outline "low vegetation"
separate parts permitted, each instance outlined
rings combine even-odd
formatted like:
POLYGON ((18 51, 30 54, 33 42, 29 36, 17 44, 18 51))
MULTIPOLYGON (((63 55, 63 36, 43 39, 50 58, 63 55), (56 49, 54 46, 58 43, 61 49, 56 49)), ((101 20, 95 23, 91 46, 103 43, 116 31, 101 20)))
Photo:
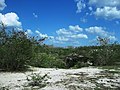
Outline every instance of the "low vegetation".
POLYGON ((27 76, 27 80, 29 83, 28 84, 28 88, 29 86, 33 87, 38 86, 38 88, 40 88, 45 87, 47 83, 46 82, 48 78, 49 78, 47 74, 46 74, 42 76, 41 77, 40 73, 32 73, 32 74, 27 76))
POLYGON ((3 23, 2 23, 0 27, 0 70, 5 71, 21 71, 25 70, 30 66, 40 67, 45 68, 78 68, 86 66, 105 66, 116 65, 120 65, 120 53, 119 55, 120 49, 120 44, 118 43, 110 43, 110 41, 108 38, 104 38, 98 37, 97 40, 98 45, 94 46, 75 47, 69 47, 65 48, 57 47, 52 46, 43 44, 41 43, 47 38, 38 38, 30 36, 25 33, 25 31, 10 30, 6 29, 6 28, 3 23))
POLYGON ((37 44, 34 43, 36 43, 35 39, 30 37, 26 37, 28 36, 24 34, 26 33, 22 31, 16 31, 13 29, 12 31, 8 31, 6 30, 4 25, 2 23, 2 26, 0 30, 0 67, 2 70, 9 71, 16 71, 25 70, 31 61, 34 55, 33 46, 37 44))

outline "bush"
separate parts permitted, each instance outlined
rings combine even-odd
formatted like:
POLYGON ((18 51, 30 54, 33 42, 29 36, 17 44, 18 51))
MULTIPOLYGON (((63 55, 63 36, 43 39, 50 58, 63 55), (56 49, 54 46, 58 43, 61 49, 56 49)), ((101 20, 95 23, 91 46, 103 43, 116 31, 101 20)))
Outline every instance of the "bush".
POLYGON ((0 30, 0 69, 10 71, 17 71, 24 70, 28 67, 27 66, 33 57, 33 52, 34 54, 33 49, 34 39, 31 38, 24 34, 26 33, 22 31, 14 31, 16 30, 10 31, 6 31, 4 25, 0 30))
POLYGON ((56 58, 58 57, 51 54, 41 53, 36 54, 38 53, 36 53, 35 57, 32 63, 33 63, 33 66, 47 68, 65 68, 65 66, 64 62, 60 59, 56 58))
MULTIPOLYGON (((23 33, 25 32, 13 32, 12 31, 11 36, 7 37, 9 36, 4 37, 7 39, 4 44, 3 42, 0 46, 0 68, 2 68, 6 70, 14 70, 12 71, 18 70, 25 69, 27 64, 29 63, 32 57, 32 43, 28 38, 27 40, 27 36, 23 33)), ((1 36, 0 38, 2 38, 1 36)))
POLYGON ((112 43, 114 44, 110 44, 110 42, 108 38, 102 38, 98 37, 98 41, 100 44, 101 45, 97 47, 99 48, 89 50, 92 52, 90 53, 92 58, 91 63, 92 61, 93 65, 98 66, 113 65, 114 65, 116 61, 119 61, 119 54, 118 53, 120 49, 118 48, 116 44, 112 43))

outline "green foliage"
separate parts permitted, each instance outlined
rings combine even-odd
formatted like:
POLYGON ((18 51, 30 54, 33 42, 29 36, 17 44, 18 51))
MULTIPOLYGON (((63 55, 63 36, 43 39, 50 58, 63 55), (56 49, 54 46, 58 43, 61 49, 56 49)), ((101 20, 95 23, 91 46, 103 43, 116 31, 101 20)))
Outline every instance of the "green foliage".
POLYGON ((2 27, 0 30, 0 68, 4 70, 11 71, 15 71, 24 70, 28 67, 27 66, 31 60, 33 56, 33 48, 32 48, 34 43, 33 39, 29 37, 29 39, 26 34, 22 31, 14 31, 16 30, 11 31, 7 31, 6 32, 5 27, 2 27))
POLYGON ((90 52, 92 59, 91 61, 93 62, 93 65, 98 66, 113 65, 114 65, 117 60, 118 57, 115 57, 118 55, 117 50, 118 48, 115 47, 118 45, 114 44, 109 44, 109 39, 105 38, 100 38, 99 36, 98 40, 98 44, 99 42, 100 44, 99 48, 93 49, 90 50, 90 52))
POLYGON ((51 68, 64 68, 65 66, 64 62, 61 60, 57 58, 58 57, 51 54, 41 53, 37 53, 35 56, 35 57, 32 63, 34 64, 32 65, 38 67, 51 68))
POLYGON ((109 39, 108 38, 104 38, 98 37, 97 39, 99 46, 91 46, 75 47, 77 48, 71 47, 63 48, 59 47, 55 47, 51 45, 41 45, 41 42, 45 40, 47 38, 40 39, 26 35, 24 31, 15 31, 14 29, 11 31, 6 30, 4 24, 1 24, 0 29, 0 70, 15 71, 25 70, 29 65, 38 67, 53 68, 67 68, 74 67, 79 68, 84 66, 88 66, 87 61, 89 61, 93 63, 93 65, 97 66, 101 66, 112 65, 120 64, 120 53, 119 55, 120 49, 120 45, 115 43, 110 43, 109 39), (69 57, 73 59, 66 62, 66 57, 74 53, 78 56, 71 56, 69 57), (84 56, 82 57, 84 58, 79 58, 79 56, 84 56))
MULTIPOLYGON (((44 67, 48 68, 51 67, 64 68, 77 67, 79 68, 85 66, 89 66, 88 63, 85 63, 88 61, 94 65, 97 66, 114 65, 119 62, 120 62, 120 55, 119 53, 120 49, 120 45, 118 44, 109 44, 109 41, 106 37, 105 39, 99 38, 101 40, 98 40, 99 46, 88 46, 72 48, 71 47, 65 48, 55 47, 46 45, 42 45, 37 47, 38 53, 35 54, 35 57, 34 62, 37 62, 33 64, 35 65, 33 66, 44 67), (72 60, 68 60, 71 62, 66 62, 66 61, 65 57, 66 58, 70 55, 73 53, 76 53, 78 55, 84 56, 84 58, 78 58, 76 57, 72 60), (87 58, 89 59, 84 59, 87 58), (65 66, 64 64, 65 62, 65 66), (104 40, 106 41, 103 41, 104 40)), ((74 57, 72 56, 71 56, 72 58, 74 57)))

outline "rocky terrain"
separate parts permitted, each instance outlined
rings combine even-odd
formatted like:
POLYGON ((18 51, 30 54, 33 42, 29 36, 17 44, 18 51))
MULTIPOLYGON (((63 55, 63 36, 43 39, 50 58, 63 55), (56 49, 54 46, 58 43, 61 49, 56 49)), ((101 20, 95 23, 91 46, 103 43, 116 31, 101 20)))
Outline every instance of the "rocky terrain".
POLYGON ((74 69, 65 69, 47 68, 33 68, 32 67, 33 71, 21 72, 4 72, 0 72, 0 90, 120 90, 120 68, 114 69, 105 69, 93 67, 84 67, 86 68, 74 69), (32 81, 27 80, 27 77, 33 73, 35 73, 40 75, 41 76, 45 75, 45 74, 50 78, 45 78, 47 79, 43 82, 40 82, 46 84, 42 87, 39 87, 39 85, 34 86, 28 85, 30 84, 28 83, 32 81))

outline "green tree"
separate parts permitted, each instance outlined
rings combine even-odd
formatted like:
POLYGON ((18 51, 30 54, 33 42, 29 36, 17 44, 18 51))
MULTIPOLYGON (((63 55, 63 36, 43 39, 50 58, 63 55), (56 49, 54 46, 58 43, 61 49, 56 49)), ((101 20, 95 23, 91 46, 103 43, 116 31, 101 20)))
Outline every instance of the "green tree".
POLYGON ((116 53, 117 55, 116 50, 118 50, 114 47, 116 47, 116 44, 110 44, 110 42, 109 38, 103 38, 99 37, 97 39, 99 45, 101 45, 96 47, 99 47, 95 49, 91 49, 91 56, 93 57, 92 60, 93 64, 96 65, 102 65, 100 66, 105 65, 110 65, 114 64, 115 60, 114 57, 116 53))
MULTIPOLYGON (((25 33, 24 31, 15 31, 14 29, 11 31, 7 31, 7 30, 4 25, 5 24, 1 24, 0 35, 0 68, 6 70, 14 71, 19 70, 24 70, 26 67, 27 69, 27 67, 33 58, 34 54, 34 46, 36 46, 38 42, 37 39, 36 41, 34 37, 28 37, 25 33)), ((41 42, 40 39, 39 41, 41 42)))

